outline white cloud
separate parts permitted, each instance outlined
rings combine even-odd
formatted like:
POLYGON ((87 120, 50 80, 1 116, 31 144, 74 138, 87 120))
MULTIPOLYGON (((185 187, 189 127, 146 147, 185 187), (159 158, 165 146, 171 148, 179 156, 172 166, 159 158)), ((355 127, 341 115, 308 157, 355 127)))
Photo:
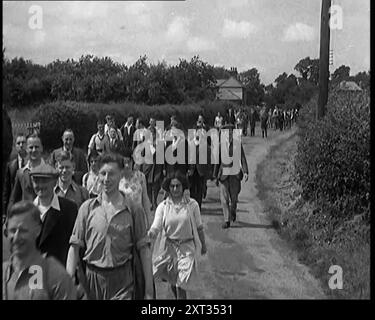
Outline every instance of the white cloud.
POLYGON ((146 6, 144 3, 140 2, 128 2, 123 4, 125 4, 125 12, 131 15, 138 15, 144 13, 146 10, 146 6))
POLYGON ((73 1, 64 3, 65 6, 67 6, 67 12, 72 18, 76 19, 80 19, 86 20, 98 18, 103 18, 107 17, 108 11, 108 3, 97 1, 99 2, 93 1, 73 1))
POLYGON ((167 39, 173 41, 184 41, 189 35, 189 27, 190 21, 186 18, 180 16, 176 16, 169 25, 167 31, 167 39))
POLYGON ((284 30, 284 33, 283 40, 288 42, 301 41, 312 41, 315 37, 315 33, 314 28, 305 24, 301 23, 297 23, 295 24, 290 26, 284 30))
POLYGON ((231 0, 227 2, 228 6, 231 7, 242 7, 248 5, 249 1, 250 0, 231 0))
POLYGON ((222 33, 225 38, 242 38, 242 39, 246 38, 252 33, 256 32, 257 29, 256 26, 251 23, 247 21, 242 21, 238 22, 227 19, 225 19, 222 33))
POLYGON ((192 52, 203 51, 207 51, 215 49, 216 47, 214 42, 210 40, 198 37, 191 37, 187 42, 187 46, 189 51, 192 52))

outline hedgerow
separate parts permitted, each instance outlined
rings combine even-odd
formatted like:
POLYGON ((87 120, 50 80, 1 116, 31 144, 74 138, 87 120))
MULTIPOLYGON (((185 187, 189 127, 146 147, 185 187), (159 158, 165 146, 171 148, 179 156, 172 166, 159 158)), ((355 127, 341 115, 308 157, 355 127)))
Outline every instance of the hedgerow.
POLYGON ((299 136, 298 149, 295 161, 295 167, 297 180, 302 189, 302 195, 305 200, 311 200, 318 204, 319 209, 313 219, 317 229, 327 233, 326 238, 332 241, 337 235, 337 231, 344 221, 348 221, 358 215, 365 224, 369 222, 370 216, 369 204, 370 186, 370 108, 368 93, 334 92, 330 94, 327 106, 327 112, 324 118, 320 120, 315 119, 316 98, 301 110, 299 121, 299 136))
POLYGON ((104 120, 106 115, 110 114, 114 116, 117 126, 120 127, 124 124, 130 114, 135 118, 141 118, 148 127, 149 117, 153 117, 157 120, 164 121, 165 128, 169 124, 171 115, 176 115, 177 119, 185 129, 192 128, 195 124, 199 114, 203 115, 207 124, 212 126, 217 112, 221 112, 223 116, 228 103, 220 101, 212 101, 178 105, 170 105, 172 104, 150 106, 137 104, 129 102, 117 104, 111 104, 89 103, 65 101, 58 101, 56 102, 43 104, 37 108, 33 116, 32 121, 41 122, 41 135, 43 139, 44 148, 49 151, 53 149, 61 146, 61 138, 65 129, 69 128, 73 130, 75 134, 75 146, 82 148, 86 150, 91 137, 96 131, 96 123, 98 119, 104 120))

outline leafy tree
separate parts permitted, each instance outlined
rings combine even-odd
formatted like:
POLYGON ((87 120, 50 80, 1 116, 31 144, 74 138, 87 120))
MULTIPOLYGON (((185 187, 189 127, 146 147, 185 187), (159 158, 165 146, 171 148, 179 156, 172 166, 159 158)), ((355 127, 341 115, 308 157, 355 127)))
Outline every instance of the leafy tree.
POLYGON ((302 79, 311 81, 313 84, 317 85, 319 80, 319 59, 310 59, 310 57, 306 57, 298 62, 295 67, 294 69, 299 73, 302 79))
POLYGON ((339 66, 334 72, 331 77, 331 84, 334 85, 335 85, 341 82, 341 81, 348 80, 350 76, 350 67, 343 65, 339 66))
POLYGON ((245 86, 246 102, 249 105, 258 105, 263 101, 265 93, 264 90, 264 86, 260 81, 260 76, 258 70, 255 68, 253 68, 241 73, 240 74, 241 79, 245 86))

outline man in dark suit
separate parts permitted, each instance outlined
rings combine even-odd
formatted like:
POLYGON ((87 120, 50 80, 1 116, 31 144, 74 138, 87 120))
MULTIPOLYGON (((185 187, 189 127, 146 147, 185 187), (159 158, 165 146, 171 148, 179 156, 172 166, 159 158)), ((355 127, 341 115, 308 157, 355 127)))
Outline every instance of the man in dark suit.
POLYGON ((75 166, 75 172, 73 176, 73 180, 79 185, 82 185, 82 179, 84 174, 88 172, 87 162, 86 161, 86 157, 84 153, 81 149, 74 147, 74 132, 70 129, 66 129, 64 132, 62 137, 63 145, 62 147, 54 150, 51 155, 49 160, 49 164, 54 167, 56 166, 56 160, 58 156, 62 151, 66 151, 70 153, 74 162, 75 166))
POLYGON ((37 206, 41 214, 42 228, 41 232, 37 240, 37 244, 42 253, 47 253, 47 256, 53 256, 65 266, 69 247, 69 241, 78 212, 77 206, 73 201, 59 197, 55 194, 54 190, 59 174, 57 170, 48 164, 42 164, 31 169, 30 175, 32 183, 36 196, 34 200, 34 205, 37 206))
POLYGON ((4 182, 3 191, 3 214, 5 214, 7 209, 11 192, 15 183, 15 181, 17 170, 25 166, 26 164, 26 158, 27 154, 26 149, 26 137, 23 133, 19 133, 16 138, 16 143, 15 147, 17 152, 14 159, 11 160, 7 165, 4 182))
POLYGON ((136 129, 133 123, 134 122, 134 118, 131 116, 129 116, 126 123, 120 128, 120 130, 122 134, 125 147, 126 148, 132 148, 133 144, 133 136, 136 129))
POLYGON ((28 161, 24 167, 19 169, 16 174, 15 182, 10 196, 8 205, 8 209, 15 203, 22 200, 28 200, 32 201, 35 199, 36 195, 33 189, 30 177, 30 173, 31 169, 39 165, 44 163, 42 156, 43 148, 41 138, 35 133, 27 136, 26 141, 26 149, 28 161))
MULTIPOLYGON (((3 141, 2 150, 3 148, 2 154, 3 158, 2 159, 2 177, 4 177, 5 176, 6 168, 7 163, 12 150, 13 133, 12 132, 12 124, 8 114, 3 104, 2 106, 2 135, 3 141)), ((6 211, 7 210, 3 210, 3 221, 6 216, 6 211)), ((3 209, 4 209, 4 202, 3 204, 3 209)))
MULTIPOLYGON (((195 159, 191 159, 188 172, 190 187, 190 196, 198 202, 200 208, 201 208, 202 200, 206 191, 206 182, 209 177, 210 179, 211 171, 211 166, 210 162, 211 158, 211 138, 207 136, 209 128, 204 122, 203 116, 199 115, 195 129, 196 131, 193 138, 190 142, 189 148, 195 149, 195 159), (200 149, 204 148, 204 152, 206 153, 205 163, 201 163, 199 159, 200 149)), ((189 153, 189 157, 194 153, 189 153)))
POLYGON ((171 129, 166 131, 165 140, 165 159, 164 164, 163 175, 168 179, 174 172, 179 171, 186 176, 189 168, 188 159, 188 139, 186 138, 181 125, 177 121, 173 121, 171 125, 171 129), (182 155, 183 151, 184 149, 184 158, 182 155), (171 162, 176 161, 173 163, 171 162))
POLYGON ((236 134, 235 139, 233 136, 233 131, 234 125, 229 124, 222 127, 219 155, 219 160, 217 164, 215 164, 213 176, 217 179, 217 183, 220 188, 220 196, 221 204, 223 208, 224 220, 223 228, 230 228, 230 219, 234 222, 236 219, 236 213, 238 198, 238 196, 241 190, 241 180, 244 179, 246 183, 248 176, 248 168, 246 159, 241 140, 241 134, 236 134), (221 153, 224 148, 226 161, 223 161, 224 154, 221 153))

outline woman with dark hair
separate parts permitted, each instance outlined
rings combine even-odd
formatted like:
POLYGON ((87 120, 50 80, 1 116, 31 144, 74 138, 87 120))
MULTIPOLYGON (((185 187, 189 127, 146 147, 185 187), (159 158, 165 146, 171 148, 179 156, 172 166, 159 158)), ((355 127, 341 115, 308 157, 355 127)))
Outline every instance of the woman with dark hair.
POLYGON ((198 253, 204 255, 207 251, 199 206, 196 200, 184 197, 184 190, 188 189, 189 185, 186 176, 178 171, 176 171, 168 178, 163 183, 163 189, 168 191, 168 197, 158 205, 153 223, 148 233, 149 237, 156 240, 154 244, 153 255, 153 270, 154 278, 168 281, 171 286, 172 291, 176 299, 187 299, 186 291, 192 289, 196 284, 198 274, 197 263, 198 253))
POLYGON ((142 213, 145 217, 147 228, 147 230, 150 226, 151 214, 151 203, 148 197, 147 190, 147 185, 145 175, 139 170, 133 167, 133 153, 130 148, 126 148, 123 155, 124 167, 119 185, 119 189, 125 196, 125 198, 130 208, 142 213))
POLYGON ((89 172, 84 175, 82 181, 82 186, 88 190, 90 198, 94 198, 101 193, 102 185, 100 182, 99 177, 99 153, 95 150, 94 150, 88 155, 87 159, 89 166, 89 172))

